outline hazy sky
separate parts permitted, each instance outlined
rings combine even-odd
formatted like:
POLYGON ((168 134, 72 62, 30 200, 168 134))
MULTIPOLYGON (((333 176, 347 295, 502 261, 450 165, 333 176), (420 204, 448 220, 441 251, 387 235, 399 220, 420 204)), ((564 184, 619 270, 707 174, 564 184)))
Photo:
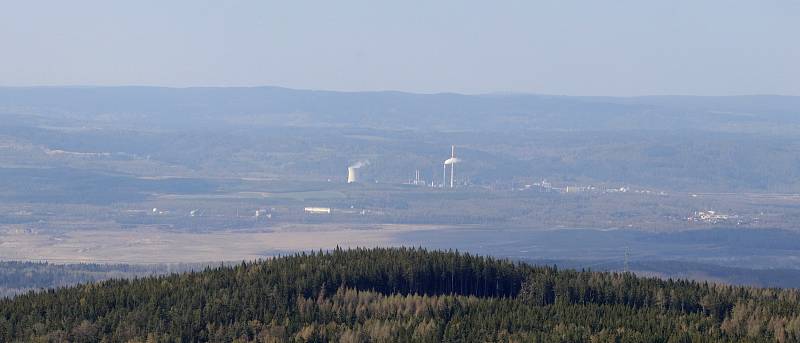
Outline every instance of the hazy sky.
POLYGON ((800 95, 800 0, 689 0, 409 1, 211 1, 189 0, 149 1, 61 1, 11 0, 0 3, 0 85, 153 85, 176 86, 228 85, 270 85, 312 89, 349 90, 387 90, 476 93, 507 91, 578 95, 690 94, 695 95, 776 94, 800 95))

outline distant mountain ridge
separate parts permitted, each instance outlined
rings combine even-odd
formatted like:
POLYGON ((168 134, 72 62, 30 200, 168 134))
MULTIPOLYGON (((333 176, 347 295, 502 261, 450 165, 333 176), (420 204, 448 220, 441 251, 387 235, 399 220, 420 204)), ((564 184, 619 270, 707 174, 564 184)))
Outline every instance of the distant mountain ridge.
POLYGON ((800 127, 800 97, 763 95, 722 97, 674 96, 652 96, 621 98, 522 94, 496 94, 468 95, 451 93, 421 94, 391 91, 352 92, 301 90, 277 87, 208 87, 174 88, 135 86, 110 87, 0 87, 0 115, 31 114, 53 119, 69 118, 92 121, 125 123, 169 129, 176 129, 213 124, 234 127, 258 125, 271 126, 327 126, 456 131, 551 130, 663 130, 696 129, 715 131, 738 131, 793 130, 800 127))
POLYGON ((325 180, 339 174, 343 164, 355 158, 370 159, 373 167, 365 171, 365 177, 402 183, 415 168, 423 168, 429 179, 439 174, 427 168, 438 164, 442 151, 454 143, 467 161, 460 170, 474 182, 485 183, 517 177, 545 178, 566 183, 623 183, 669 190, 800 192, 800 139, 800 97, 768 96, 701 97, 687 96, 658 96, 625 98, 506 94, 467 95, 450 93, 418 94, 391 91, 377 92, 345 92, 298 90, 277 87, 183 88, 136 87, 56 87, 0 88, 0 139, 6 144, 3 167, 44 167, 96 168, 150 174, 154 163, 173 175, 204 176, 211 175, 286 176, 325 180), (53 155, 47 151, 78 152, 90 155, 53 155), (98 153, 105 157, 90 161, 85 159, 98 153))

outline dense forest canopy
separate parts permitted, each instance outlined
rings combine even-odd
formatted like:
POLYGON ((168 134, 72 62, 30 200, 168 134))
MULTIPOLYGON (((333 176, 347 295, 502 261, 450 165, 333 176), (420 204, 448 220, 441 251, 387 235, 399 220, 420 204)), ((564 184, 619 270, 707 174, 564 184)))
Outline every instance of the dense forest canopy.
POLYGON ((8 297, 34 290, 66 287, 81 283, 94 282, 110 279, 131 278, 159 275, 192 270, 200 270, 209 264, 162 264, 144 265, 122 264, 94 264, 90 263, 72 264, 62 264, 42 262, 16 261, 0 261, 0 298, 8 297))
POLYGON ((238 341, 247 342, 300 341, 388 342, 401 341, 604 341, 696 342, 701 341, 797 341, 800 337, 800 292, 794 290, 764 289, 637 277, 631 274, 563 270, 459 253, 389 248, 344 250, 301 254, 195 272, 131 280, 114 280, 43 292, 35 292, 0 301, 0 341, 108 341, 153 342, 238 341))

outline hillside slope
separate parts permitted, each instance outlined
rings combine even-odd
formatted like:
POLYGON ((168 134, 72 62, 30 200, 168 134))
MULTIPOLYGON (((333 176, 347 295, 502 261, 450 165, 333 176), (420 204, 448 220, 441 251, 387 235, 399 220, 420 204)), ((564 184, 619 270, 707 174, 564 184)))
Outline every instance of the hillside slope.
POLYGON ((800 97, 784 96, 742 96, 720 97, 664 96, 622 98, 538 95, 530 94, 494 94, 472 95, 447 93, 420 94, 391 91, 377 92, 345 92, 291 89, 276 87, 203 87, 181 88, 142 87, 0 87, 0 114, 20 122, 43 121, 55 125, 60 122, 93 121, 112 126, 171 129, 185 129, 189 127, 249 127, 254 125, 291 126, 321 126, 458 131, 502 131, 526 129, 584 131, 609 130, 680 130, 701 128, 712 131, 753 132, 796 131, 800 125, 797 115, 800 97))
POLYGON ((190 273, 133 280, 116 280, 26 295, 0 302, 0 341, 117 341, 121 342, 166 341, 231 341, 254 342, 295 341, 393 342, 398 341, 642 341, 658 342, 699 341, 797 341, 800 337, 800 292, 792 290, 758 289, 639 278, 632 275, 560 270, 450 252, 432 252, 415 249, 362 249, 298 255, 190 273))

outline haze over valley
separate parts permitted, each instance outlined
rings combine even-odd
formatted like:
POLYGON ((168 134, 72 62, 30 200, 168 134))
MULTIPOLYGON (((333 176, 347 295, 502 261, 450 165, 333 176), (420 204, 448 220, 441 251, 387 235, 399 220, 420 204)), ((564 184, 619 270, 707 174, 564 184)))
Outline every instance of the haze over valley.
POLYGON ((458 249, 531 261, 562 261, 571 265, 620 270, 626 262, 645 273, 719 279, 724 282, 795 286, 797 252, 793 245, 744 244, 723 239, 687 239, 683 237, 778 236, 797 243, 800 193, 799 120, 794 117, 800 98, 769 96, 723 97, 581 97, 510 94, 479 95, 309 91, 278 88, 34 87, 0 89, 0 109, 5 120, 0 137, 2 153, 2 240, 0 255, 5 260, 120 263, 195 263, 257 259, 296 251, 363 246, 423 246, 458 249), (716 276, 716 268, 781 269, 768 278, 757 276, 743 279, 716 276), (579 242, 553 250, 541 249, 566 234, 579 242), (441 165, 453 152, 459 157, 454 176, 441 165), (660 235, 672 245, 651 247, 649 235, 660 235), (358 164, 358 180, 347 184, 348 167, 358 164), (664 262, 691 263, 686 270, 664 268, 664 262), (458 238, 435 242, 453 232, 458 238))
POLYGON ((0 342, 115 342, 138 343, 209 342, 264 343, 289 342, 800 342, 800 87, 799 2, 790 0, 552 1, 364 1, 306 2, 185 0, 121 2, 86 0, 78 2, 12 2, 0 12, 0 342))

